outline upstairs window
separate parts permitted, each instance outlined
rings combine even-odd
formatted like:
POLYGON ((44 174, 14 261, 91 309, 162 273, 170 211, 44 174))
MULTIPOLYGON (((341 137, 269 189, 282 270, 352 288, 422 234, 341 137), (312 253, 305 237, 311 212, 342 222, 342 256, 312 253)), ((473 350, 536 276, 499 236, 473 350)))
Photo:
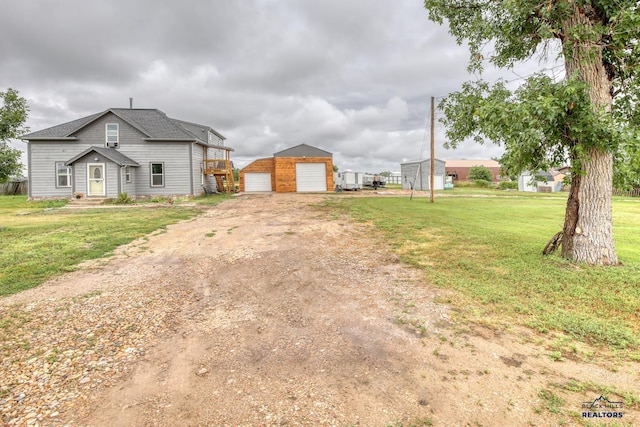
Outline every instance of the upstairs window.
POLYGON ((66 166, 64 162, 56 162, 56 187, 71 187, 71 166, 66 166))
POLYGON ((106 123, 106 148, 119 148, 119 124, 115 123, 106 123))
POLYGON ((164 163, 150 163, 151 181, 151 187, 164 187, 164 163))

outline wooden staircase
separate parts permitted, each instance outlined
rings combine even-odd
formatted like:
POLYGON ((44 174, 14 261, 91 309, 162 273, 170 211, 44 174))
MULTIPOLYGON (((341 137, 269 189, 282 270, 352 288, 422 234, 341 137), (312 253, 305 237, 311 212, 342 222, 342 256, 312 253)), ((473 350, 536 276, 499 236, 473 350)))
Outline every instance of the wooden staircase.
POLYGON ((226 159, 204 159, 203 173, 206 175, 213 175, 216 181, 217 187, 219 192, 223 192, 227 194, 234 193, 236 192, 236 185, 233 173, 233 165, 229 158, 229 152, 227 151, 226 159))

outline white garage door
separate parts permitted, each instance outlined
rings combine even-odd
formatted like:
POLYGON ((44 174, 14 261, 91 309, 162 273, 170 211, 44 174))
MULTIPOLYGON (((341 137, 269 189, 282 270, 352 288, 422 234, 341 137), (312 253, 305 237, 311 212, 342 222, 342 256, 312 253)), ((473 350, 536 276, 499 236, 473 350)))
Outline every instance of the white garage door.
POLYGON ((268 192, 272 191, 271 184, 271 173, 244 173, 245 188, 245 192, 268 192))
POLYGON ((326 174, 326 167, 325 163, 296 163, 296 192, 303 192, 327 191, 326 174))

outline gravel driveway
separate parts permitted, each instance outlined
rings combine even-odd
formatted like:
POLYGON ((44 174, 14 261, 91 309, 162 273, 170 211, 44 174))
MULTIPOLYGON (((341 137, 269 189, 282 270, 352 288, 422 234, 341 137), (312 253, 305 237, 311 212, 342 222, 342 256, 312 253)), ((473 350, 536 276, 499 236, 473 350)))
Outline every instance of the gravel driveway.
MULTIPOLYGON (((390 425, 556 425, 557 417, 545 409, 543 390, 574 378, 617 385, 630 390, 638 384, 637 366, 613 371, 592 365, 553 362, 526 331, 505 332, 453 323, 446 305, 434 303, 447 295, 430 287, 423 274, 402 264, 366 224, 356 224, 317 204, 330 195, 257 194, 238 196, 211 209, 195 219, 177 224, 119 249, 114 257, 84 264, 80 270, 0 301, 2 356, 0 371, 0 414, 5 425, 173 426, 178 425, 242 426, 285 425, 385 426, 390 425)), ((593 397, 587 392, 565 396, 566 406, 578 412, 582 401, 593 397)), ((625 422, 638 421, 637 412, 627 411, 625 422)))

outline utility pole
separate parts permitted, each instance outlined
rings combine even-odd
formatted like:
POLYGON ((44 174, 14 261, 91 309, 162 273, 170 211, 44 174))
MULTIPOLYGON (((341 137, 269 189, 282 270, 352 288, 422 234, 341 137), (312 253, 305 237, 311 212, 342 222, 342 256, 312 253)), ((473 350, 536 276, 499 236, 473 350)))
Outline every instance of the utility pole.
POLYGON ((430 167, 430 202, 434 204, 434 194, 435 172, 435 137, 434 133, 435 127, 435 97, 431 96, 431 121, 430 138, 431 142, 430 167))

